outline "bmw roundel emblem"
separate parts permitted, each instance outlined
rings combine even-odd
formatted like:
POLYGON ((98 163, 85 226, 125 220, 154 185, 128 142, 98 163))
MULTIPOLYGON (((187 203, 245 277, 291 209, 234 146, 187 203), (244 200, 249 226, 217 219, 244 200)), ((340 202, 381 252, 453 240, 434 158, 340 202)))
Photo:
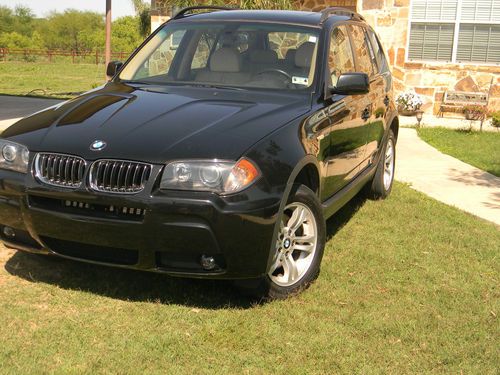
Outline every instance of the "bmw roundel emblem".
POLYGON ((99 151, 103 149, 107 146, 107 143, 101 140, 96 140, 91 144, 90 149, 94 151, 99 151))

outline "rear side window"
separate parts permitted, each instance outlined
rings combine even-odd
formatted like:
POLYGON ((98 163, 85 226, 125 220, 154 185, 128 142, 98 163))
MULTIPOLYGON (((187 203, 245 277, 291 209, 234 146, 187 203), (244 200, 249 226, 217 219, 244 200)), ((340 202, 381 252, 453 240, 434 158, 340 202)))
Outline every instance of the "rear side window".
POLYGON ((368 74, 371 78, 375 73, 375 68, 374 64, 375 56, 368 42, 366 33, 362 27, 354 25, 349 25, 350 32, 353 38, 353 46, 354 50, 357 60, 358 66, 357 71, 368 74))
POLYGON ((345 26, 339 26, 334 29, 331 36, 329 56, 328 61, 332 85, 335 86, 340 75, 345 73, 354 72, 355 68, 353 56, 350 41, 345 26))

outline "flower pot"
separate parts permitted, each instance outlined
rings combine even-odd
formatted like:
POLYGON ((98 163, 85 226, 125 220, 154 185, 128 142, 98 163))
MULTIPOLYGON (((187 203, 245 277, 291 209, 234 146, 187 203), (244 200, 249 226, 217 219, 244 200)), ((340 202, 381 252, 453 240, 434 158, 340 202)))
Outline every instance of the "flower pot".
POLYGON ((416 110, 411 110, 402 108, 398 108, 398 113, 403 116, 415 116, 416 114, 416 110))

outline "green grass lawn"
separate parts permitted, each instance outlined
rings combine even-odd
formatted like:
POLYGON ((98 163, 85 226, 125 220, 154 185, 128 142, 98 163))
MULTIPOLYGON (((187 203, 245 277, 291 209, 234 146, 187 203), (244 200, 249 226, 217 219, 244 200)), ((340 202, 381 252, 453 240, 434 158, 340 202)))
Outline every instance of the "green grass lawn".
POLYGON ((442 152, 452 156, 476 167, 500 177, 500 132, 479 132, 475 131, 471 132, 441 128, 420 128, 418 131, 419 136, 425 141, 442 152))
POLYGON ((32 95, 62 98, 74 97, 71 93, 87 91, 100 84, 104 83, 104 65, 61 63, 37 63, 15 62, 0 62, 0 94, 17 95, 28 95, 33 89, 32 95))
POLYGON ((230 374, 437 373, 498 374, 500 331, 499 273, 500 230, 493 225, 426 197, 404 185, 397 183, 388 201, 365 201, 358 197, 328 222, 329 237, 321 274, 317 282, 301 295, 285 301, 255 304, 239 296, 230 283, 175 279, 161 275, 93 266, 71 261, 43 258, 0 248, 0 373, 225 373, 230 374))

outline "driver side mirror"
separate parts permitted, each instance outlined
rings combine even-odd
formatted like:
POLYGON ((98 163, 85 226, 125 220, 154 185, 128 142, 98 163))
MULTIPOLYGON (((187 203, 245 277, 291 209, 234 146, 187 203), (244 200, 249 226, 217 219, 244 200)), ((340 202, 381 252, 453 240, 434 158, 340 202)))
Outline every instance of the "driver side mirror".
POLYGON ((114 77, 118 71, 119 71, 123 64, 122 62, 118 61, 110 61, 107 66, 106 73, 106 75, 110 78, 114 77))
POLYGON ((363 73, 346 73, 339 76, 338 80, 335 86, 329 88, 331 94, 350 95, 354 95, 365 94, 369 92, 370 86, 369 78, 367 74, 363 73))

